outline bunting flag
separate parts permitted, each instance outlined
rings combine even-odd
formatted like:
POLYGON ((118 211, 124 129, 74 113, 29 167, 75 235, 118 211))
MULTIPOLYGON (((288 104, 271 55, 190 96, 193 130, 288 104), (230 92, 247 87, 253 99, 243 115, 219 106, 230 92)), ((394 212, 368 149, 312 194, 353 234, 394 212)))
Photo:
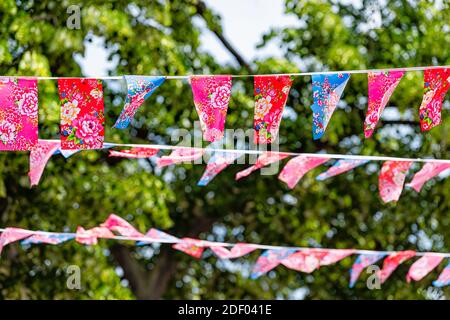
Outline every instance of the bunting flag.
POLYGON ((29 160, 30 169, 28 175, 30 179, 30 185, 33 186, 38 184, 47 163, 50 158, 60 147, 60 141, 54 141, 38 140, 38 142, 31 150, 29 160))
POLYGON ((259 258, 258 258, 250 276, 253 279, 255 279, 275 268, 277 266, 285 259, 295 252, 297 250, 289 249, 282 249, 278 250, 267 250, 263 252, 259 258))
POLYGON ((350 279, 349 288, 353 288, 360 275, 364 269, 371 265, 373 265, 383 258, 387 256, 384 252, 379 254, 363 254, 359 255, 352 266, 351 270, 350 271, 350 279))
POLYGON ((233 259, 241 257, 250 253, 256 250, 256 247, 246 243, 236 243, 230 250, 224 247, 216 246, 211 246, 210 249, 221 259, 233 259))
POLYGON ((312 249, 312 252, 320 257, 320 264, 321 266, 325 266, 333 264, 355 253, 355 250, 351 249, 312 249))
POLYGON ((127 85, 127 94, 124 106, 122 111, 113 127, 120 129, 124 129, 128 127, 131 121, 134 117, 137 110, 143 103, 147 98, 151 96, 160 85, 162 85, 166 78, 167 77, 155 76, 141 76, 125 75, 124 79, 127 85))
POLYGON ((292 80, 290 76, 254 76, 254 94, 255 102, 254 125, 255 134, 254 139, 255 144, 262 143, 271 143, 277 138, 279 127, 283 112, 292 83, 292 80))
POLYGON ((440 68, 438 69, 428 69, 424 71, 424 94, 422 102, 419 108, 419 114, 421 130, 426 132, 441 123, 441 116, 442 104, 446 93, 450 87, 450 68, 440 68))
POLYGON ((9 227, 11 228, 7 228, 1 233, 0 238, 0 254, 2 253, 3 247, 14 242, 21 240, 28 237, 33 234, 33 232, 28 230, 17 228, 9 227))
POLYGON ((111 214, 104 223, 101 224, 100 227, 104 227, 111 231, 114 231, 118 233, 122 236, 129 237, 137 237, 135 238, 143 237, 144 235, 134 228, 132 225, 122 218, 114 214, 111 214))
POLYGON ((167 156, 163 156, 157 160, 157 167, 163 167, 168 166, 174 164, 192 162, 196 160, 201 158, 206 151, 203 149, 199 149, 191 148, 185 147, 187 148, 178 148, 172 151, 170 155, 167 156))
POLYGON ((396 252, 391 254, 386 258, 385 259, 383 263, 383 268, 377 272, 377 274, 381 284, 383 284, 388 278, 397 268, 399 265, 415 256, 416 252, 415 251, 407 250, 408 251, 404 251, 396 252))
POLYGON ((159 149, 156 149, 144 147, 135 147, 128 150, 119 150, 121 151, 110 150, 110 152, 109 156, 112 157, 136 158, 149 158, 155 155, 159 152, 159 149))
POLYGON ((354 168, 365 164, 369 161, 367 160, 349 159, 343 159, 336 161, 328 170, 322 173, 318 176, 317 175, 316 180, 321 181, 325 180, 329 178, 354 169, 354 168))
POLYGON ((279 180, 285 182, 290 189, 293 189, 304 175, 309 171, 322 164, 330 159, 326 157, 321 158, 315 157, 297 156, 289 161, 285 166, 279 175, 279 180))
POLYGON ((400 197, 407 172, 413 161, 384 161, 379 177, 379 191, 381 199, 386 203, 393 201, 398 201, 399 197, 400 197))
POLYGON ((433 255, 426 254, 418 260, 414 262, 410 268, 406 278, 408 283, 412 280, 417 281, 421 280, 441 263, 444 257, 433 255))
POLYGON ((313 114, 313 137, 315 140, 322 137, 330 120, 332 115, 336 108, 341 96, 350 77, 350 74, 346 73, 341 73, 337 74, 327 74, 313 75, 312 77, 313 95, 314 103, 311 107, 313 114))
POLYGON ((364 133, 366 138, 371 137, 380 118, 382 113, 392 94, 404 75, 404 71, 388 71, 384 72, 368 72, 368 109, 364 124, 364 133))
POLYGON ((288 256, 288 257, 281 261, 281 263, 288 268, 294 270, 301 272, 308 273, 312 272, 320 267, 320 260, 318 256, 314 254, 312 254, 310 250, 302 250, 294 253, 288 256))
POLYGON ((212 243, 207 241, 185 237, 181 239, 182 241, 173 245, 172 248, 183 252, 195 258, 200 259, 206 247, 208 247, 212 243))
POLYGON ((18 151, 29 150, 37 144, 38 136, 38 99, 37 80, 29 78, 0 78, 0 151, 18 151))
POLYGON ((230 100, 232 83, 231 76, 227 75, 220 75, 216 76, 192 76, 190 79, 193 95, 195 107, 199 117, 204 139, 210 142, 218 141, 222 139, 223 135, 229 100, 230 100))
POLYGON ((249 175, 253 172, 266 166, 270 164, 278 162, 289 156, 289 154, 282 153, 276 152, 269 152, 271 151, 263 153, 259 156, 254 165, 244 170, 237 173, 235 179, 236 180, 238 180, 249 175))
POLYGON ((423 165, 422 169, 415 174, 411 182, 405 186, 412 187, 415 191, 419 192, 425 183, 447 169, 450 168, 450 164, 444 163, 428 162, 423 165))
POLYGON ((443 287, 449 285, 450 285, 450 261, 441 273, 436 281, 433 281, 433 285, 437 287, 443 287))
POLYGON ((48 244, 57 245, 73 239, 75 238, 75 236, 70 234, 67 234, 62 233, 58 234, 35 234, 29 237, 22 241, 21 242, 22 245, 43 244, 48 244))
POLYGON ((58 85, 61 107, 61 123, 60 127, 61 133, 61 149, 66 150, 91 149, 98 149, 102 148, 104 139, 104 109, 102 84, 101 80, 94 79, 68 78, 59 78, 58 85))
POLYGON ((206 167, 205 171, 199 181, 197 186, 205 186, 218 174, 231 164, 238 158, 243 155, 241 153, 225 152, 214 152, 213 156, 209 160, 206 167))
POLYGON ((96 227, 86 230, 83 227, 79 226, 76 231, 76 241, 82 244, 89 245, 93 245, 98 243, 98 238, 106 238, 106 239, 115 237, 114 236, 114 235, 108 228, 104 227, 96 227))
MULTIPOLYGON (((167 241, 176 242, 179 240, 178 238, 159 230, 154 228, 151 228, 145 235, 146 238, 150 238, 154 240, 152 242, 158 242, 162 240, 167 241)), ((138 241, 137 244, 139 246, 145 245, 151 243, 151 242, 150 242, 146 240, 147 241, 138 241)))

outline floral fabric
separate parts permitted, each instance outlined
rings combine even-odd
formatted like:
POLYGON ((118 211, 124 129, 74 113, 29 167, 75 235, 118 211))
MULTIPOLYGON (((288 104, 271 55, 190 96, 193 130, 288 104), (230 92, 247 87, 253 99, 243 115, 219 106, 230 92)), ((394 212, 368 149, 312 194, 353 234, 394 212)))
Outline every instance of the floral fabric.
POLYGON ((28 230, 18 228, 14 228, 10 227, 11 228, 5 228, 5 229, 2 233, 1 231, 0 240, 0 254, 5 246, 9 244, 23 239, 28 237, 33 234, 33 232, 28 230))
POLYGON ((318 139, 322 137, 330 120, 332 115, 336 108, 341 96, 350 77, 350 75, 346 73, 341 73, 337 74, 326 74, 312 75, 313 95, 314 103, 311 107, 313 114, 313 138, 318 139))
POLYGON ((389 71, 385 72, 368 72, 368 109, 364 124, 364 133, 366 138, 371 137, 380 118, 382 113, 392 94, 404 75, 404 71, 389 71))
POLYGON ((255 102, 254 125, 255 134, 254 139, 255 144, 262 143, 270 143, 275 140, 277 136, 282 115, 287 99, 292 83, 290 76, 254 76, 254 92, 255 102))
POLYGON ((100 226, 116 232, 122 236, 129 237, 143 237, 144 235, 134 228, 132 225, 122 218, 114 214, 111 214, 104 223, 103 222, 100 226))
POLYGON ((159 149, 148 148, 144 147, 135 147, 128 150, 119 150, 121 151, 110 150, 110 152, 109 156, 112 157, 136 158, 149 158, 155 155, 159 152, 159 149))
POLYGON ((405 186, 411 187, 419 193, 421 189, 426 182, 435 177, 447 169, 450 168, 450 164, 444 163, 428 162, 423 165, 422 169, 415 174, 411 182, 405 186))
POLYGON ((48 244, 57 245, 73 239, 76 237, 73 235, 61 233, 62 234, 58 234, 52 233, 54 234, 35 234, 29 237, 22 241, 21 242, 22 245, 41 244, 48 244))
POLYGON ((289 154, 287 154, 276 152, 265 152, 259 156, 254 165, 244 170, 237 173, 234 180, 238 180, 249 175, 253 172, 266 166, 270 164, 275 163, 284 159, 285 158, 289 157, 289 154))
POLYGON ((205 186, 218 174, 231 164, 238 158, 243 154, 238 153, 228 152, 215 152, 208 162, 205 171, 199 181, 197 186, 205 186))
POLYGON ((96 227, 86 230, 83 227, 79 226, 76 231, 76 241, 82 244, 89 245, 94 245, 98 243, 98 238, 112 238, 115 236, 114 235, 108 228, 104 227, 96 227))
POLYGON ((360 275, 364 269, 371 265, 373 265, 386 256, 386 254, 382 253, 380 254, 363 254, 359 255, 352 266, 351 270, 350 271, 350 279, 349 288, 353 288, 360 275))
POLYGON ((137 110, 143 103, 146 99, 152 95, 160 85, 162 85, 166 78, 164 77, 158 77, 138 76, 128 75, 123 77, 127 85, 127 95, 125 100, 125 104, 122 111, 113 127, 120 129, 124 129, 128 127, 131 121, 134 117, 137 110))
POLYGON ((37 144, 38 136, 38 100, 37 79, 15 78, 0 78, 0 151, 9 150, 14 151, 25 150, 29 150, 37 144))
POLYGON ((176 241, 180 240, 178 238, 159 230, 154 228, 151 228, 145 235, 146 239, 147 238, 155 239, 152 241, 140 241, 135 244, 138 246, 140 246, 148 244, 152 242, 156 242, 157 243, 162 240, 169 241, 176 241))
POLYGON ((343 159, 336 161, 328 170, 322 173, 318 176, 317 175, 316 180, 321 181, 325 180, 329 178, 354 169, 354 168, 365 164, 369 161, 367 160, 351 159, 343 159))
POLYGON ((410 268, 406 278, 409 283, 412 280, 416 281, 420 281, 422 279, 440 264, 445 257, 430 254, 426 254, 418 260, 414 262, 410 268))
POLYGON ((281 261, 282 264, 288 268, 294 270, 307 273, 311 273, 312 272, 320 267, 320 258, 313 254, 308 250, 302 250, 296 252, 292 254, 288 257, 281 261))
POLYGON ((295 252, 297 250, 289 249, 281 249, 277 250, 265 250, 262 254, 257 260, 254 266, 250 278, 255 279, 275 268, 277 266, 285 259, 295 252))
POLYGON ((211 246, 210 249, 221 259, 233 259, 241 257, 248 254, 253 251, 257 249, 256 248, 249 245, 250 244, 242 243, 236 243, 229 251, 229 249, 225 247, 215 246, 211 246))
POLYGON ((192 76, 190 79, 195 107, 199 117, 204 139, 210 142, 218 141, 222 139, 231 91, 232 83, 231 76, 227 75, 220 75, 218 76, 192 76))
POLYGON ((399 265, 415 256, 417 252, 413 251, 409 250, 410 251, 401 251, 390 254, 384 261, 383 263, 383 267, 377 274, 380 280, 380 283, 384 283, 391 274, 396 270, 399 265))
POLYGON ((325 157, 321 158, 317 157, 307 157, 302 155, 294 158, 289 161, 285 166, 279 175, 279 179, 287 184, 290 189, 294 188, 300 180, 306 173, 329 160, 329 158, 325 157))
POLYGON ((30 185, 33 186, 38 184, 46 165, 50 158, 60 147, 60 141, 52 141, 38 140, 38 143, 32 147, 29 158, 29 171, 28 175, 30 180, 30 185))
POLYGON ((104 139, 104 109, 102 83, 101 80, 93 79, 61 79, 58 80, 58 84, 61 107, 61 123, 60 127, 61 133, 61 148, 67 150, 90 149, 98 149, 102 148, 104 139))
POLYGON ((420 127, 422 131, 427 131, 440 124, 441 122, 441 116, 442 104, 446 93, 450 87, 450 68, 441 68, 437 69, 429 69, 424 71, 424 94, 422 102, 419 108, 420 127))
POLYGON ((379 177, 379 193, 381 198, 385 203, 393 201, 398 201, 399 198, 403 189, 403 186, 407 172, 413 161, 384 161, 379 177))
POLYGON ((182 242, 176 243, 171 247, 175 249, 183 252, 195 258, 200 259, 206 247, 211 244, 210 242, 202 240, 189 238, 181 238, 182 242))
POLYGON ((450 285, 450 261, 439 276, 437 280, 433 281, 433 285, 437 287, 443 287, 449 285, 450 285))
POLYGON ((166 156, 163 156, 157 160, 158 167, 164 167, 169 165, 181 163, 192 162, 202 157, 205 151, 204 149, 199 149, 189 148, 179 148, 172 151, 170 155, 166 156))

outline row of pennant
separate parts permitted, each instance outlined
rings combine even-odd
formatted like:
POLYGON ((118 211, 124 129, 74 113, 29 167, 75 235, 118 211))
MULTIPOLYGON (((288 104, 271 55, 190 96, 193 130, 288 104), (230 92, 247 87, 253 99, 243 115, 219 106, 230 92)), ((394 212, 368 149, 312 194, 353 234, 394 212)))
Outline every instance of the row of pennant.
MULTIPOLYGON (((74 239, 81 244, 94 245, 98 243, 98 239, 110 239, 133 240, 139 246, 154 243, 170 243, 174 249, 178 250, 198 259, 202 257, 204 251, 208 248, 220 259, 235 259, 246 255, 256 250, 266 249, 257 260, 254 266, 250 278, 255 279, 267 273, 279 265, 301 272, 310 273, 322 267, 336 263, 345 258, 359 253, 350 271, 350 287, 353 287, 364 269, 384 259, 383 266, 377 273, 380 283, 384 283, 400 264, 416 256, 421 256, 411 265, 406 278, 408 282, 421 280, 440 264, 444 258, 449 258, 450 254, 427 252, 421 253, 411 250, 391 252, 348 249, 334 249, 283 247, 267 246, 247 243, 239 243, 235 244, 214 242, 190 238, 178 238, 152 227, 146 234, 141 233, 125 220, 118 216, 111 214, 103 224, 87 230, 82 227, 78 227, 76 233, 62 233, 33 231, 17 228, 5 228, 0 235, 0 255, 4 246, 20 240, 23 245, 44 244, 56 245, 74 239)), ((450 262, 433 283, 434 286, 441 287, 450 285, 450 262)))
MULTIPOLYGON (((102 148, 104 139, 104 108, 102 83, 101 79, 75 78, 58 78, 58 84, 60 103, 60 125, 61 147, 66 150, 102 148)), ((38 141, 38 101, 37 78, 21 77, 15 78, 1 77, 0 82, 0 150, 30 150, 38 141)), ((232 75, 212 75, 210 76, 193 76, 189 78, 192 89, 194 103, 199 117, 204 139, 210 142, 222 140, 232 85, 232 75)), ((292 77, 288 75, 262 75, 254 77, 254 94, 255 102, 254 117, 255 143, 270 143, 277 138, 283 111, 292 85, 292 77)), ((333 74, 312 74, 313 103, 311 107, 313 114, 313 138, 318 139, 323 135, 336 108, 346 85, 350 77, 350 73, 337 73, 333 74)), ((441 123, 441 111, 444 98, 450 86, 450 68, 441 68, 424 69, 424 93, 423 100, 419 108, 420 125, 422 130, 429 130, 441 123)), ((384 72, 368 72, 368 109, 364 125, 364 131, 366 138, 371 136, 390 97, 406 72, 397 69, 384 72)), ((146 76, 124 76, 128 90, 123 109, 114 126, 120 129, 127 128, 139 107, 165 81, 166 77, 146 76)))
MULTIPOLYGON (((281 181, 287 184, 292 190, 306 173, 332 159, 325 154, 310 156, 302 155, 294 156, 290 154, 279 152, 269 151, 259 155, 254 164, 244 170, 237 173, 235 179, 239 180, 264 167, 290 157, 291 158, 283 168, 278 176, 281 181)), ((158 167, 165 167, 170 165, 191 162, 201 159, 206 152, 212 152, 203 175, 198 183, 199 186, 205 186, 218 174, 241 157, 243 153, 236 151, 216 151, 212 148, 198 148, 180 147, 175 149, 168 155, 158 157, 156 163, 158 167)), ((383 202, 398 201, 402 192, 406 176, 413 161, 401 160, 388 160, 383 163, 379 176, 379 193, 383 202)), ((30 168, 29 175, 32 186, 38 184, 47 162, 53 154, 62 153, 66 158, 74 154, 77 150, 68 151, 61 149, 61 142, 57 140, 39 140, 39 143, 30 151, 30 168)), ((430 160, 417 172, 407 186, 419 192, 425 183, 450 168, 450 163, 436 162, 430 160)), ((317 180, 322 181, 360 166, 367 164, 370 160, 358 159, 346 159, 344 154, 342 158, 338 160, 324 172, 317 176, 317 180)), ((113 157, 134 158, 149 158, 157 155, 161 150, 142 146, 119 151, 111 150, 109 155, 113 157)), ((104 148, 111 148, 118 145, 105 143, 104 148)))

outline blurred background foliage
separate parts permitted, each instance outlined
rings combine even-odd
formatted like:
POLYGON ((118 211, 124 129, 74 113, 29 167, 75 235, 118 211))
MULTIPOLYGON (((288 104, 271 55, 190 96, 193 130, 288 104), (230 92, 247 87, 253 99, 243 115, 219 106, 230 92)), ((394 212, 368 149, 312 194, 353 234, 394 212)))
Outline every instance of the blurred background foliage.
MULTIPOLYGON (((373 163, 319 184, 314 178, 324 167, 307 174, 294 190, 289 190, 273 176, 262 176, 257 173, 237 183, 233 175, 245 165, 231 166, 206 187, 196 187, 205 165, 182 165, 158 170, 152 161, 110 159, 105 151, 85 151, 67 159, 55 155, 50 161, 38 187, 30 189, 27 175, 29 156, 25 153, 0 153, 0 225, 47 230, 75 230, 76 226, 93 227, 113 212, 125 218, 142 231, 154 227, 166 230, 175 235, 234 242, 245 241, 265 244, 399 250, 403 249, 449 251, 449 206, 450 180, 437 178, 426 184, 421 193, 405 190, 398 204, 384 204, 379 200, 377 182, 380 163, 373 163)), ((360 7, 344 1, 285 0, 285 12, 298 18, 297 27, 275 28, 261 38, 260 47, 276 41, 283 49, 284 56, 245 61, 224 37, 219 16, 199 0, 145 0, 84 1, 81 5, 81 30, 66 28, 67 7, 79 1, 1 0, 0 5, 0 75, 83 76, 78 56, 85 54, 85 45, 95 37, 101 37, 112 61, 116 63, 110 75, 135 74, 155 75, 277 73, 304 71, 337 70, 450 64, 449 43, 450 7, 448 1, 389 0, 379 7, 381 25, 374 28, 368 24, 374 2, 363 0, 360 7), (236 59, 235 64, 221 65, 209 54, 200 50, 201 29, 192 21, 200 17, 236 59)), ((442 269, 445 263, 419 283, 407 284, 405 278, 410 261, 401 266, 379 290, 367 290, 365 272, 355 289, 348 289, 348 272, 354 257, 307 275, 280 267, 257 280, 249 280, 248 275, 258 252, 233 262, 217 260, 209 251, 202 260, 196 260, 166 246, 136 248, 132 244, 101 241, 99 246, 85 247, 73 242, 58 246, 36 246, 29 248, 14 244, 3 250, 0 265, 0 299, 79 299, 218 298, 241 299, 252 298, 361 299, 424 299, 450 297, 449 288, 431 290, 431 283, 442 269), (66 288, 66 267, 77 264, 81 269, 81 291, 66 288)), ((281 149, 286 151, 449 158, 448 98, 443 109, 444 123, 430 132, 420 133, 418 111, 423 91, 423 73, 411 71, 402 81, 393 95, 373 138, 364 140, 363 122, 367 104, 367 76, 353 74, 323 139, 312 141, 310 106, 312 102, 310 77, 297 77, 290 94, 280 132, 281 149)), ((121 81, 105 81, 105 104, 107 119, 106 142, 171 143, 170 134, 176 128, 192 129, 196 116, 188 82, 169 80, 141 107, 130 130, 115 130, 111 128, 123 105, 125 86, 121 81)), ((226 128, 251 128, 253 120, 253 84, 251 78, 235 79, 226 128)), ((56 81, 40 81, 40 138, 58 138, 59 110, 56 81)), ((419 167, 415 166, 408 175, 408 180, 419 167)))

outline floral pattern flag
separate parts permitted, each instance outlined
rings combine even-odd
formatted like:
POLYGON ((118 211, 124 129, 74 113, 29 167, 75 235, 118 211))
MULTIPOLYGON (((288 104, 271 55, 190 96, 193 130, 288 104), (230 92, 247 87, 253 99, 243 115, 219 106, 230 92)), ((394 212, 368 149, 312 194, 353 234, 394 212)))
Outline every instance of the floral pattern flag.
POLYGON ((144 235, 134 228, 132 225, 122 218, 114 214, 111 214, 104 223, 103 223, 99 226, 109 229, 110 231, 114 231, 118 233, 122 236, 129 237, 133 237, 137 238, 145 236, 144 235))
POLYGON ((350 279, 349 288, 353 288, 360 275, 364 269, 371 265, 373 265, 386 256, 387 255, 383 253, 377 254, 362 254, 358 256, 353 265, 350 271, 350 279))
POLYGON ((102 84, 101 80, 94 79, 68 78, 59 78, 58 84, 61 107, 61 123, 60 127, 61 133, 61 148, 67 150, 90 149, 98 149, 102 148, 104 139, 104 109, 102 84))
POLYGON ((30 169, 28 175, 30 179, 30 185, 33 186, 38 184, 46 165, 50 158, 60 147, 60 141, 54 141, 38 140, 38 142, 32 149, 30 153, 30 157, 29 163, 30 169))
POLYGON ((426 254, 418 260, 414 262, 410 268, 406 278, 408 283, 412 280, 416 281, 420 281, 422 279, 440 264, 444 258, 444 257, 431 254, 426 254))
POLYGON ((237 243, 230 250, 224 247, 218 246, 211 246, 210 249, 221 259, 233 259, 241 257, 248 254, 256 249, 255 247, 250 245, 246 243, 237 243))
POLYGON ((171 154, 167 156, 163 156, 157 160, 157 167, 163 167, 175 164, 191 162, 201 158, 206 151, 203 149, 189 148, 178 148, 172 151, 171 154))
POLYGON ((0 254, 5 246, 11 243, 21 240, 30 236, 34 233, 33 232, 28 230, 18 228, 14 228, 10 227, 1 232, 0 239, 0 254))
POLYGON ((227 152, 215 152, 208 162, 204 173, 198 182, 198 186, 205 186, 218 174, 231 164, 238 158, 242 155, 241 153, 227 152))
POLYGON ((407 172, 413 161, 384 161, 379 177, 379 191, 381 199, 386 203, 393 201, 398 201, 399 198, 403 189, 403 186, 407 172))
POLYGON ((307 273, 311 273, 312 272, 320 267, 320 259, 316 254, 312 254, 310 250, 302 250, 296 252, 292 254, 288 257, 281 261, 282 264, 288 268, 294 270, 307 273))
POLYGON ((199 116, 201 126, 203 133, 203 138, 207 141, 212 142, 217 141, 222 139, 231 91, 232 83, 231 76, 227 75, 219 75, 215 76, 192 76, 190 79, 196 110, 199 116))
POLYGON ((8 150, 15 151, 29 150, 38 143, 38 99, 37 80, 28 78, 0 78, 0 151, 8 150))
POLYGON ((122 111, 113 127, 120 129, 124 129, 128 127, 131 121, 134 117, 137 110, 143 103, 147 98, 151 96, 160 85, 162 85, 166 78, 161 76, 138 76, 128 75, 123 77, 127 85, 127 95, 125 100, 125 104, 122 111))
POLYGON ((401 251, 390 254, 384 261, 383 264, 383 268, 377 272, 377 274, 381 284, 385 282, 392 273, 396 270, 399 265, 415 256, 417 252, 410 250, 406 250, 408 251, 401 251))
POLYGON ((324 163, 330 159, 326 157, 321 158, 317 157, 307 157, 302 155, 294 158, 289 161, 285 166, 279 175, 279 179, 287 184, 290 189, 293 189, 304 175, 311 170, 324 163))
POLYGON ((450 285, 450 261, 439 276, 437 280, 433 281, 433 285, 437 287, 443 287, 449 285, 450 285))
POLYGON ((181 238, 182 241, 173 245, 172 248, 183 252, 195 258, 200 259, 206 247, 208 247, 212 243, 207 241, 197 239, 187 238, 181 238))
POLYGON ((254 140, 255 144, 262 143, 270 143, 275 140, 277 136, 282 115, 287 99, 292 83, 290 76, 254 76, 254 83, 255 110, 254 119, 254 127, 255 133, 254 140))
POLYGON ((365 164, 369 161, 367 160, 351 159, 343 159, 336 161, 328 170, 322 173, 318 176, 317 175, 316 180, 321 181, 325 180, 329 178, 354 169, 354 168, 365 164))
POLYGON ((313 114, 313 138, 318 139, 322 137, 330 120, 332 115, 336 108, 341 96, 350 77, 349 73, 340 73, 338 74, 327 74, 313 75, 312 77, 313 95, 314 103, 311 107, 313 114))
POLYGON ((155 155, 159 152, 159 149, 156 149, 144 147, 135 147, 128 150, 119 150, 121 151, 110 150, 110 152, 109 156, 112 157, 136 158, 149 158, 155 155))
POLYGON ((422 102, 419 108, 420 127, 422 131, 427 131, 440 124, 441 122, 441 116, 442 104, 446 93, 450 87, 450 68, 440 68, 436 69, 429 69, 424 71, 424 94, 422 102))
POLYGON ((35 234, 30 237, 29 237, 22 241, 21 242, 22 245, 43 244, 48 244, 57 245, 73 239, 75 238, 75 236, 70 234, 58 233, 53 233, 51 234, 35 234))
POLYGON ((411 182, 405 186, 412 187, 415 191, 419 192, 425 183, 442 172, 449 168, 450 168, 450 164, 444 163, 428 162, 424 164, 421 170, 416 173, 413 178, 411 182))
POLYGON ((366 138, 371 137, 380 118, 382 113, 392 94, 404 75, 404 71, 388 71, 384 72, 368 72, 368 109, 364 124, 364 133, 366 138))
POLYGON ((257 260, 254 266, 250 278, 255 279, 275 268, 277 266, 285 259, 286 259, 297 250, 291 249, 281 249, 277 250, 267 250, 263 252, 261 256, 257 260))
POLYGON ((179 240, 178 238, 173 236, 169 234, 154 228, 151 228, 145 235, 146 238, 150 238, 154 240, 152 241, 140 241, 135 244, 138 246, 140 246, 148 244, 153 242, 154 243, 160 243, 166 241, 173 242, 175 242, 179 240), (162 240, 163 240, 165 241, 161 241, 162 240))
POLYGON ((275 163, 284 159, 285 158, 289 157, 289 154, 282 153, 276 152, 265 152, 259 156, 254 165, 244 170, 237 173, 234 180, 238 180, 249 175, 253 172, 266 166, 270 164, 275 163))
POLYGON ((76 241, 82 244, 89 245, 94 245, 98 243, 98 238, 114 238, 114 235, 108 228, 104 227, 96 227, 86 230, 83 227, 79 226, 76 231, 76 241))

